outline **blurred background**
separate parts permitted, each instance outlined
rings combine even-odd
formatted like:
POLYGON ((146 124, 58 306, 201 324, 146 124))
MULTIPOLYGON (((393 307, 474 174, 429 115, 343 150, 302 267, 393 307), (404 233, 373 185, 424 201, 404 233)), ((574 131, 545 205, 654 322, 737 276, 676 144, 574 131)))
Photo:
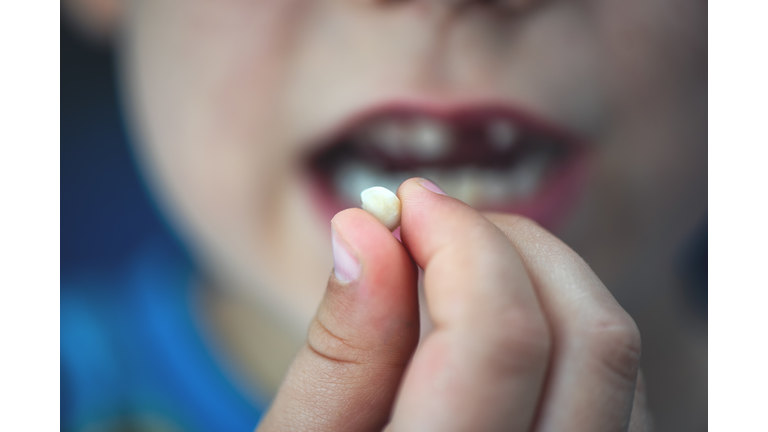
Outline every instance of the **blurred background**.
MULTIPOLYGON (((62 14, 61 28, 61 275, 66 279, 80 273, 115 267, 133 255, 138 247, 149 241, 163 241, 178 244, 149 198, 134 161, 122 117, 115 77, 114 59, 109 44, 76 31, 69 19, 62 14)), ((705 317, 707 306, 707 220, 701 226, 699 234, 692 239, 689 251, 681 255, 681 275, 690 281, 691 298, 695 308, 705 317)))
MULTIPOLYGON (((116 82, 113 54, 108 44, 81 34, 63 14, 61 24, 61 92, 60 96, 61 122, 60 136, 61 156, 60 222, 61 234, 61 269, 62 291, 79 284, 72 282, 112 277, 148 243, 169 245, 177 252, 184 252, 151 200, 137 168, 123 121, 116 82)), ((685 280, 691 307, 701 320, 707 320, 707 220, 680 255, 680 276, 685 280)), ((61 416, 68 414, 67 375, 62 374, 61 416)), ((62 425, 68 421, 62 416, 62 425)))
POLYGON ((170 239, 168 231, 149 199, 139 175, 130 150, 120 111, 112 52, 107 43, 90 38, 76 31, 68 18, 61 16, 61 127, 60 131, 61 159, 61 275, 64 280, 74 278, 79 274, 117 267, 131 256, 142 244, 152 239, 170 239))

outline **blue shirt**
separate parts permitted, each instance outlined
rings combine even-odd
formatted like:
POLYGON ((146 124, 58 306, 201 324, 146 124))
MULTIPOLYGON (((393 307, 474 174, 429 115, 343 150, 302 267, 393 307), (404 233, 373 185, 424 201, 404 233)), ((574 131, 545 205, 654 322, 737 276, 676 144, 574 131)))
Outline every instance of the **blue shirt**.
POLYGON ((119 270, 102 275, 90 275, 61 283, 61 318, 61 425, 63 431, 75 431, 96 425, 107 430, 253 431, 268 403, 263 396, 247 394, 236 384, 246 382, 223 361, 199 324, 192 302, 195 287, 191 282, 192 266, 165 245, 154 243, 140 251, 132 262, 119 270))

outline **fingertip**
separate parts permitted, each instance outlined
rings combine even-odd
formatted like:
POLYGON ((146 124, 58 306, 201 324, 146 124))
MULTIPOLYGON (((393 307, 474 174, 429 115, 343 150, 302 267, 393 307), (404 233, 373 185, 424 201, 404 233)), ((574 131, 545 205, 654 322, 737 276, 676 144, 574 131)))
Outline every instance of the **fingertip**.
POLYGON ((397 195, 402 201, 404 197, 409 197, 425 193, 433 194, 437 195, 448 196, 436 183, 428 179, 420 177, 413 177, 403 182, 397 190, 397 195))
POLYGON ((416 177, 407 180, 398 188, 397 195, 401 202, 401 234, 408 230, 407 226, 419 225, 424 217, 426 213, 432 213, 433 207, 452 206, 467 206, 459 200, 450 197, 446 194, 433 182, 424 178, 416 177))
POLYGON ((371 216, 366 212, 359 208, 348 208, 337 213, 331 220, 331 224, 334 229, 338 229, 338 227, 343 227, 347 226, 351 224, 355 225, 356 224, 365 223, 366 215, 371 216))
POLYGON ((403 313, 410 314, 416 306, 416 290, 417 272, 415 263, 397 238, 373 216, 360 208, 352 208, 337 213, 332 220, 336 279, 343 285, 354 284, 355 293, 345 294, 355 296, 357 300, 366 303, 365 308, 372 316, 378 316, 385 320, 388 315, 403 313), (348 275, 354 273, 347 270, 345 266, 350 260, 343 254, 338 254, 338 262, 336 249, 343 245, 349 249, 349 254, 355 258, 361 267, 356 280, 350 281, 348 275))
POLYGON ((433 251, 438 249, 449 240, 468 235, 481 225, 491 225, 482 215, 471 207, 459 200, 446 195, 435 183, 423 178, 411 178, 403 183, 397 191, 402 204, 401 227, 401 234, 403 243, 419 265, 424 269, 433 251))
POLYGON ((325 294, 307 334, 307 343, 298 355, 264 422, 268 430, 291 429, 297 409, 312 416, 312 430, 380 430, 386 422, 404 370, 419 340, 419 319, 416 270, 413 261, 392 233, 373 216, 358 207, 338 212, 331 221, 335 271, 329 279, 325 294), (349 270, 359 265, 359 271, 349 270))
POLYGON ((337 213, 331 221, 332 229, 336 236, 350 248, 352 253, 361 261, 365 271, 375 270, 379 267, 387 267, 387 263, 394 265, 398 263, 397 256, 405 253, 396 237, 372 215, 360 208, 350 208, 337 213))
POLYGON ((437 184, 430 180, 425 178, 420 178, 418 181, 419 184, 426 189, 439 195, 443 195, 447 196, 447 195, 437 184))

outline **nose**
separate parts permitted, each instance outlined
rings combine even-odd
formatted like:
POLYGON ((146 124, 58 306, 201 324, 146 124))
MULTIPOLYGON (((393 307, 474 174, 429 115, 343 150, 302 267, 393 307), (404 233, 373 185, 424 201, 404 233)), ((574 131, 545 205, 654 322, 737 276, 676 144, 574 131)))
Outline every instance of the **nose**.
POLYGON ((392 4, 399 3, 407 3, 412 2, 425 3, 436 6, 446 6, 454 8, 479 7, 497 8, 497 9, 510 12, 522 10, 542 0, 373 0, 382 3, 388 3, 392 4))
POLYGON ((507 11, 518 11, 524 9, 537 1, 538 0, 426 0, 429 2, 439 4, 445 4, 456 7, 481 7, 496 8, 507 11))

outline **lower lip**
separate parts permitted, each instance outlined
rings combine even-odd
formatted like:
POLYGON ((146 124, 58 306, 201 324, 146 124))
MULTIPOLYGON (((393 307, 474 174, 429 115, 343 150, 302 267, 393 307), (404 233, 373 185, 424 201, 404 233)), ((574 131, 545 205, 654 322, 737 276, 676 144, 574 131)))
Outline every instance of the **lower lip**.
MULTIPOLYGON (((548 176, 535 194, 528 198, 511 202, 501 202, 476 208, 481 211, 518 214, 530 218, 550 230, 557 230, 569 217, 583 195, 585 189, 589 162, 588 154, 584 152, 578 152, 562 165, 555 173, 548 176)), ((359 203, 351 203, 340 198, 336 193, 329 178, 307 170, 304 183, 307 190, 320 218, 325 222, 329 222, 336 213, 349 207, 357 207, 359 203)))

